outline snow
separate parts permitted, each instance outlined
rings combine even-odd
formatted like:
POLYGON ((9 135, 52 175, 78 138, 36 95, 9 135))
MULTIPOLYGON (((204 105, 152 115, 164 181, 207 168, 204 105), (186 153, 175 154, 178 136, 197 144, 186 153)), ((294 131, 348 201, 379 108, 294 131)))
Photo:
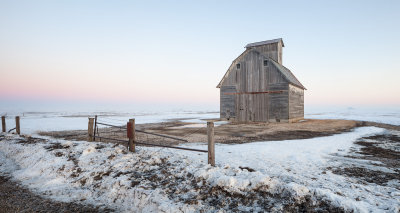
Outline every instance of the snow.
POLYGON ((98 116, 99 121, 115 125, 125 125, 130 118, 134 118, 137 124, 162 122, 179 119, 203 123, 205 119, 212 119, 219 118, 219 112, 218 107, 213 106, 195 105, 196 106, 185 105, 185 107, 180 106, 151 104, 147 105, 131 103, 120 104, 102 103, 59 102, 47 102, 43 101, 35 102, 29 101, 25 102, 17 101, 0 101, 0 116, 6 115, 7 130, 15 127, 15 116, 20 116, 21 132, 25 134, 33 134, 39 131, 83 130, 87 128, 88 117, 98 116))
POLYGON ((349 120, 370 121, 374 122, 390 124, 395 125, 400 125, 400 107, 305 107, 305 118, 322 119, 342 119, 349 120))
MULTIPOLYGON (((348 155, 349 149, 353 146, 353 142, 358 138, 373 134, 383 133, 384 129, 373 127, 358 128, 352 132, 332 136, 300 140, 277 141, 271 142, 260 142, 234 145, 216 144, 216 161, 219 166, 224 167, 249 167, 269 176, 274 177, 289 184, 300 184, 317 195, 324 197, 329 200, 346 209, 358 211, 362 212, 375 211, 386 209, 398 209, 400 196, 391 196, 395 192, 399 191, 397 188, 374 185, 366 185, 357 183, 357 180, 347 177, 340 176, 324 170, 328 167, 341 167, 346 163, 357 164, 371 169, 382 170, 385 172, 395 172, 387 168, 370 165, 376 162, 346 158, 349 162, 343 160, 343 155, 348 155), (360 197, 366 197, 363 203, 355 200, 360 197)), ((191 153, 181 152, 184 155, 189 155, 200 160, 206 159, 206 155, 191 155, 191 153)), ((205 145, 190 146, 193 148, 206 149, 205 145)), ((396 185, 398 189, 400 185, 396 185)))
MULTIPOLYGON (((138 147, 138 153, 126 153, 126 147, 107 144, 67 141, 43 137, 47 142, 40 141, 30 144, 17 142, 25 139, 6 133, 0 143, 0 173, 8 174, 37 193, 56 200, 98 204, 124 212, 171 212, 216 211, 208 199, 197 199, 207 195, 208 191, 202 191, 204 187, 219 187, 230 194, 248 196, 253 193, 267 192, 280 198, 272 198, 268 205, 272 205, 271 211, 281 211, 285 200, 303 200, 310 195, 315 200, 324 200, 350 211, 361 212, 400 212, 400 180, 391 180, 385 186, 361 181, 358 179, 333 173, 330 168, 357 167, 388 173, 394 173, 393 169, 384 167, 383 162, 350 158, 358 155, 351 151, 360 148, 353 143, 359 138, 370 135, 384 133, 384 129, 372 127, 360 127, 351 132, 331 136, 300 140, 259 142, 233 145, 216 144, 216 167, 207 166, 207 154, 160 148, 150 148, 138 147), (51 149, 52 144, 62 144, 51 149), (187 202, 192 200, 200 200, 196 203, 187 202), (188 178, 189 174, 197 178, 188 178)), ((21 116, 21 131, 25 134, 32 134, 38 131, 87 129, 87 116, 99 115, 99 120, 116 125, 124 125, 129 118, 135 117, 138 124, 160 122, 176 119, 193 124, 184 125, 184 127, 206 127, 205 119, 219 118, 219 113, 212 110, 180 111, 182 110, 168 111, 146 109, 139 111, 126 109, 113 111, 106 109, 92 110, 88 109, 52 110, 29 110, 22 107, 13 110, 2 108, 1 112, 7 112, 7 129, 13 128, 15 115, 21 116)), ((326 119, 349 119, 370 121, 400 125, 400 108, 389 109, 357 108, 349 108, 306 108, 305 118, 326 119)), ((262 211, 260 204, 238 206, 237 211, 257 210, 262 211)), ((396 151, 400 148, 391 143, 385 143, 377 146, 396 151)), ((202 149, 208 148, 203 144, 192 144, 183 146, 202 149)), ((220 121, 216 126, 225 123, 220 121)), ((222 206, 226 211, 231 209, 222 206)))
MULTIPOLYGON (((9 174, 24 185, 36 192, 57 200, 99 204, 121 211, 150 212, 171 212, 216 211, 215 207, 209 204, 207 199, 202 200, 197 197, 207 196, 202 187, 220 187, 228 193, 245 196, 261 191, 277 196, 287 196, 282 199, 271 198, 272 210, 281 211, 284 200, 304 200, 308 195, 317 200, 326 200, 349 211, 362 212, 398 212, 400 199, 399 181, 391 181, 389 185, 384 186, 362 182, 353 178, 334 174, 327 167, 339 167, 352 162, 343 160, 354 146, 353 142, 360 137, 383 133, 384 129, 372 127, 360 127, 351 132, 330 136, 303 140, 273 141, 232 145, 216 144, 216 159, 217 167, 212 167, 206 164, 207 155, 192 152, 159 148, 138 147, 137 153, 126 153, 126 147, 101 143, 75 142, 45 138, 49 142, 21 143, 17 141, 25 139, 9 134, 5 135, 0 144, 0 172, 9 174), (191 204, 187 202, 194 199, 199 201, 191 204), (245 166, 256 171, 251 172, 245 166)), ((238 206, 241 211, 262 209, 256 202, 248 206, 238 206)), ((357 160, 356 163, 368 167, 379 167, 369 161, 357 160)), ((189 147, 205 149, 207 145, 195 144, 189 147)))
MULTIPOLYGON (((0 115, 7 115, 7 129, 15 128, 15 123, 14 116, 21 116, 21 131, 26 134, 32 134, 38 131, 80 130, 87 129, 87 117, 90 116, 98 115, 100 121, 116 125, 125 125, 130 118, 136 118, 135 122, 139 124, 162 122, 177 119, 184 122, 197 123, 200 125, 206 125, 204 119, 212 119, 219 118, 219 110, 215 107, 191 107, 190 110, 177 107, 157 106, 145 106, 139 107, 135 105, 128 105, 109 106, 105 104, 93 105, 83 105, 67 103, 58 105, 54 105, 47 103, 40 103, 34 106, 30 104, 11 103, 9 104, 0 102, 0 115)), ((305 107, 305 118, 324 119, 344 119, 370 121, 378 122, 396 125, 400 125, 400 107, 394 107, 378 108, 368 107, 305 107)), ((214 125, 224 124, 221 122, 214 125)))
POLYGON ((18 112, 12 114, 8 113, 6 118, 7 130, 15 127, 15 116, 19 114, 20 118, 21 132, 25 134, 33 134, 39 131, 50 131, 73 130, 82 130, 87 129, 88 117, 98 115, 99 122, 103 122, 109 124, 121 126, 122 125, 126 125, 126 122, 131 118, 135 118, 136 124, 165 122, 169 120, 182 119, 183 122, 191 122, 204 123, 199 125, 204 125, 205 121, 202 119, 214 119, 219 117, 219 113, 213 112, 194 111, 192 112, 147 112, 137 113, 115 112, 104 112, 90 113, 82 112, 78 113, 70 112, 41 112, 29 113, 18 112), (185 119, 189 117, 192 119, 185 119))
MULTIPOLYGON (((149 148, 140 148, 137 153, 126 153, 124 147, 107 144, 80 142, 71 142, 59 140, 52 140, 48 143, 20 144, 18 136, 6 135, 6 142, 0 144, 1 162, 0 172, 9 174, 34 191, 56 200, 65 201, 84 202, 96 205, 100 203, 107 204, 106 206, 121 211, 147 212, 151 211, 164 212, 191 212, 201 207, 201 204, 195 205, 188 205, 181 202, 172 200, 166 196, 166 190, 171 188, 151 188, 151 182, 145 181, 140 182, 138 186, 132 188, 132 183, 141 176, 146 176, 147 172, 160 171, 164 159, 173 164, 171 174, 168 178, 174 177, 179 178, 185 177, 188 173, 192 173, 196 177, 204 177, 211 185, 217 185, 233 192, 241 192, 250 190, 255 187, 264 186, 275 193, 280 193, 285 189, 290 191, 290 187, 274 187, 279 184, 279 180, 273 180, 266 176, 241 171, 236 168, 213 168, 201 162, 160 150, 149 148), (139 172, 143 172, 138 176, 128 176, 139 172), (50 147, 58 144, 54 150, 50 147), (232 176, 238 174, 237 178, 232 176), (253 188, 248 188, 250 184, 253 188)), ((190 193, 197 193, 193 191, 188 193, 180 193, 178 189, 174 194, 182 199, 191 197, 190 193)), ((190 183, 178 184, 182 187, 190 186, 190 183)))

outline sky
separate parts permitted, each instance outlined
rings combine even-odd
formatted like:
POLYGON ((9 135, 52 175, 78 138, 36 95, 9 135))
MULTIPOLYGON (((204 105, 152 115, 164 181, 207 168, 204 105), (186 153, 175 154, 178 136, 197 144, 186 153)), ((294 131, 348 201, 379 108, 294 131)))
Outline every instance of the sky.
POLYGON ((248 43, 278 38, 283 38, 285 45, 283 52, 283 65, 289 68, 307 89, 305 95, 305 106, 332 105, 352 106, 359 105, 400 106, 400 1, 202 1, 26 1, 0 1, 0 99, 4 102, 15 100, 80 102, 92 102, 211 105, 219 106, 219 91, 216 87, 233 60, 244 51, 244 46, 248 43))

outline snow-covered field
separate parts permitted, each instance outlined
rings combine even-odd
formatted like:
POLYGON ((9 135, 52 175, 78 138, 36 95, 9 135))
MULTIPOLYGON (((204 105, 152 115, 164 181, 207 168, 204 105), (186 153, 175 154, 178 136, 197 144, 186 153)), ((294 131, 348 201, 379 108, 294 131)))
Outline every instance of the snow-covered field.
MULTIPOLYGON (((34 110, 2 108, 2 112, 7 112, 7 130, 15 126, 13 116, 17 115, 21 116, 21 126, 23 134, 32 134, 34 138, 24 138, 9 134, 0 135, 0 174, 7 174, 39 194, 58 200, 93 204, 122 211, 151 212, 172 212, 215 211, 219 209, 234 211, 296 211, 304 209, 333 211, 335 206, 343 210, 359 212, 400 212, 400 177, 383 184, 365 181, 362 177, 340 174, 336 172, 352 167, 381 172, 385 174, 399 174, 400 168, 389 167, 378 159, 363 159, 359 153, 362 147, 353 142, 371 135, 388 134, 388 130, 372 127, 360 127, 351 132, 331 136, 300 140, 260 142, 230 145, 216 144, 216 157, 217 167, 210 167, 206 162, 206 154, 158 148, 138 147, 138 153, 126 153, 125 147, 106 144, 70 141, 40 137, 34 133, 38 131, 87 129, 87 116, 98 115, 104 122, 119 125, 124 124, 130 118, 135 117, 137 123, 147 123, 160 122, 172 119, 198 123, 192 127, 203 126, 205 121, 200 119, 219 117, 219 113, 212 110, 200 110, 186 111, 178 110, 160 111, 148 109, 134 112, 127 110, 112 111, 104 109, 94 110, 34 110)), ((400 111, 396 109, 358 109, 352 108, 306 109, 305 118, 365 120, 400 125, 400 111)), ((383 143, 376 146, 389 150, 396 151, 400 150, 399 143, 383 143)), ((207 149, 205 144, 189 144, 193 148, 207 149)), ((394 131, 389 133, 400 136, 399 132, 394 131)))
MULTIPOLYGON (((345 210, 360 212, 398 212, 400 200, 400 180, 393 181, 388 185, 380 185, 366 182, 356 178, 334 174, 330 169, 349 164, 390 173, 395 171, 385 167, 379 161, 360 160, 349 157, 351 149, 358 149, 353 143, 357 138, 383 133, 387 130, 373 127, 361 127, 352 132, 332 136, 301 140, 262 142, 233 145, 216 145, 217 167, 211 167, 206 164, 207 155, 190 152, 158 148, 149 148, 139 147, 137 153, 126 153, 125 147, 101 143, 75 142, 53 139, 44 139, 22 138, 12 135, 2 135, 0 146, 0 172, 10 175, 34 191, 57 200, 98 204, 121 211, 164 212, 190 212, 202 210, 209 211, 224 210, 247 211, 293 211, 306 202, 317 209, 327 205, 339 207, 345 210)), ((205 148, 205 145, 196 144, 191 147, 205 148)))
MULTIPOLYGON (((33 107, 29 105, 4 105, 0 103, 0 115, 7 115, 7 129, 15 128, 15 116, 20 116, 21 122, 21 131, 26 134, 33 134, 38 131, 82 130, 87 128, 87 120, 88 116, 98 115, 100 120, 104 122, 116 125, 123 125, 131 118, 135 118, 137 124, 163 122, 172 119, 182 119, 182 121, 200 123, 205 126, 205 121, 200 119, 206 119, 219 118, 219 107, 194 107, 191 109, 184 109, 177 107, 145 107, 135 108, 128 105, 120 106, 92 105, 88 106, 74 105, 69 106, 69 104, 52 106, 40 105, 33 107)), ((322 119, 343 119, 354 120, 371 121, 396 125, 400 125, 400 108, 391 107, 385 108, 365 108, 360 107, 356 108, 350 107, 305 107, 305 118, 322 119)))
POLYGON ((7 130, 15 127, 15 116, 20 116, 21 133, 29 134, 33 134, 39 131, 50 131, 73 130, 80 130, 87 129, 88 117, 98 116, 99 121, 115 125, 124 125, 131 118, 135 118, 135 122, 138 124, 149 123, 155 123, 167 121, 171 119, 183 119, 181 121, 205 123, 200 119, 210 119, 219 117, 219 112, 211 111, 148 111, 132 113, 121 111, 111 111, 103 112, 105 111, 91 112, 73 112, 69 111, 51 112, 38 111, 34 112, 24 111, 18 111, 12 113, 8 112, 6 115, 7 130))
POLYGON ((305 118, 324 119, 341 119, 352 120, 369 121, 389 124, 396 125, 400 125, 400 107, 366 107, 306 107, 305 112, 305 118))
MULTIPOLYGON (((276 178, 289 185, 294 184, 304 187, 304 190, 318 196, 333 202, 335 205, 358 212, 373 212, 390 209, 394 212, 399 211, 400 201, 400 176, 393 186, 384 187, 373 184, 360 183, 360 180, 334 174, 326 168, 332 168, 350 166, 355 166, 392 173, 397 173, 393 170, 380 165, 381 163, 376 161, 362 160, 356 160, 349 157, 350 148, 359 148, 352 143, 358 139, 365 136, 385 133, 384 129, 372 127, 364 127, 358 128, 353 132, 330 136, 301 140, 295 140, 268 142, 259 142, 234 145, 218 144, 216 148, 217 156, 216 160, 221 167, 248 167, 256 170, 263 174, 276 178)), ((207 156, 191 156, 200 160, 207 156)), ((206 145, 199 145, 194 148, 206 148, 206 145)), ((189 155, 191 153, 183 152, 180 154, 189 155)), ((397 150, 393 146, 392 150, 397 150)))

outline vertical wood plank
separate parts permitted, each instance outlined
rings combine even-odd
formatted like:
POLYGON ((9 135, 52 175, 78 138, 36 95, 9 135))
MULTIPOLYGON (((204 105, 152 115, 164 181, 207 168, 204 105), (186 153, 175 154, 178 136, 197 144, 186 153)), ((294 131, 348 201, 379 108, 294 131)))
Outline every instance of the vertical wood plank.
POLYGON ((94 131, 93 126, 94 122, 94 118, 87 118, 89 119, 88 124, 88 141, 91 142, 93 141, 93 135, 94 131))
POLYGON ((96 136, 97 122, 97 115, 95 115, 94 124, 93 139, 93 141, 96 141, 96 136))
POLYGON ((212 165, 210 166, 215 166, 215 151, 214 134, 214 122, 207 122, 207 126, 208 144, 208 164, 212 165))
POLYGON ((132 134, 130 135, 131 137, 129 139, 128 147, 130 152, 135 152, 135 119, 129 119, 130 127, 131 129, 130 130, 132 134))
POLYGON ((6 132, 6 123, 5 116, 2 116, 2 132, 6 132))
POLYGON ((15 117, 16 128, 16 132, 19 136, 20 134, 20 117, 18 116, 15 117))

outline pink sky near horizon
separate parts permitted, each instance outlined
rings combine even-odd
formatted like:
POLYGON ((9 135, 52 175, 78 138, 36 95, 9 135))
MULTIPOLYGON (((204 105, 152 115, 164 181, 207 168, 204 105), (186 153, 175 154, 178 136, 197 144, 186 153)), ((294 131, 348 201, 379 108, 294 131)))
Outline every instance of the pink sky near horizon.
MULTIPOLYGON (((22 80, 18 78, 5 78, 3 83, 0 86, 0 95, 1 99, 26 100, 59 100, 80 101, 127 102, 156 103, 169 103, 194 104, 199 103, 219 105, 219 89, 213 88, 214 92, 209 89, 206 94, 199 91, 195 93, 184 88, 177 90, 173 88, 169 90, 158 90, 146 91, 134 86, 125 86, 124 84, 112 83, 105 81, 97 81, 99 85, 87 83, 92 80, 88 79, 77 82, 71 79, 54 82, 54 79, 28 79, 22 80), (104 84, 109 86, 100 86, 104 84)), ((316 92, 314 87, 305 91, 305 101, 306 105, 341 105, 345 106, 358 105, 400 105, 400 98, 396 92, 390 93, 377 90, 362 91, 339 89, 332 89, 325 92, 323 91, 316 92), (366 100, 364 93, 368 93, 366 100), (335 94, 328 96, 326 94, 335 94)))

